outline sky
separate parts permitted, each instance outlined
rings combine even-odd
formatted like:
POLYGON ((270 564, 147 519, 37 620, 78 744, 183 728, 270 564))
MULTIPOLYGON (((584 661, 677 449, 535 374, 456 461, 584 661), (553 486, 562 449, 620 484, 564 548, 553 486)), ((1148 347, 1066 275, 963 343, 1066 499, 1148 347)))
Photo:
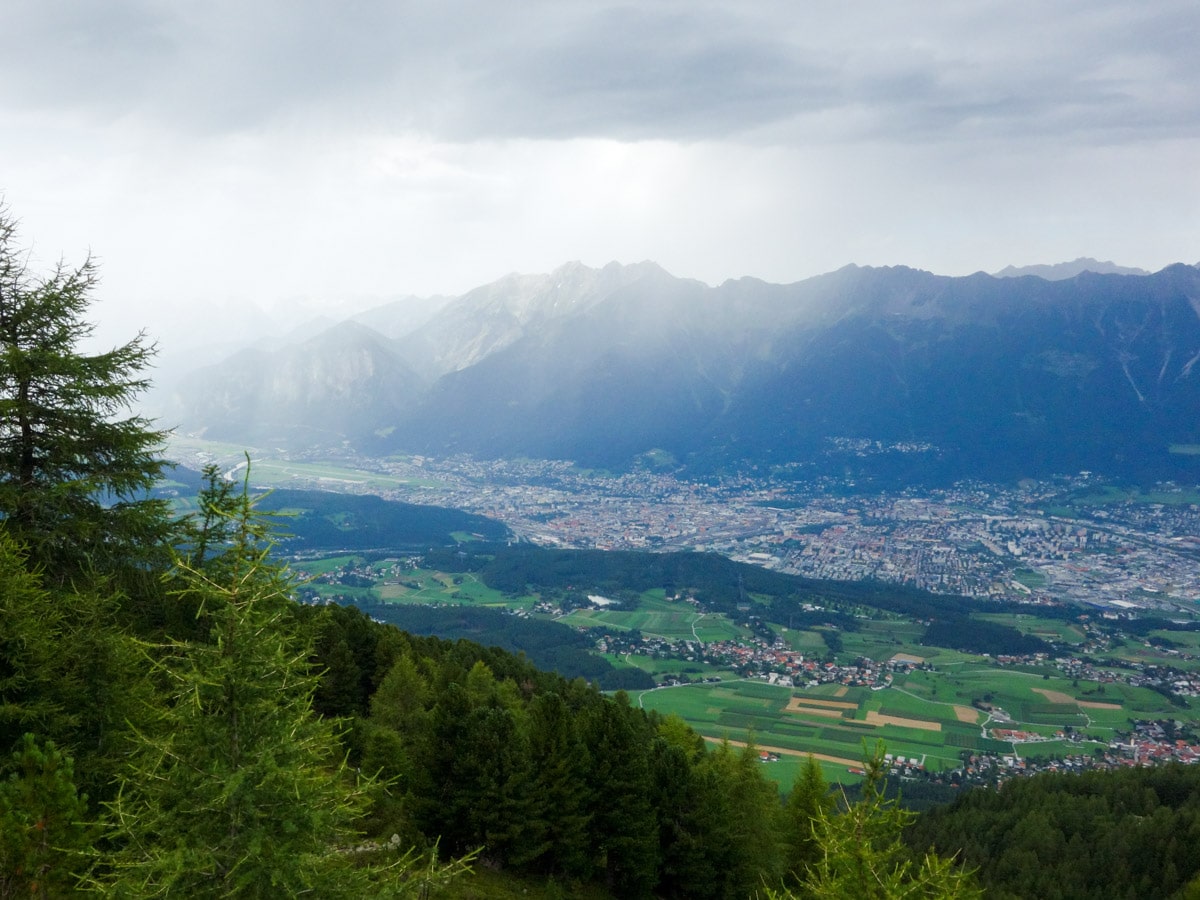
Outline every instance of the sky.
POLYGON ((623 4, 593 0, 391 0, 105 0, 6 0, 0 7, 0 192, 35 268, 94 257, 100 265, 99 335, 121 341, 139 327, 171 348, 301 321, 320 311, 335 318, 406 295, 459 294, 511 272, 547 272, 572 259, 594 266, 652 259, 676 275, 713 283, 748 275, 776 282, 796 281, 847 265, 906 265, 953 276, 1087 256, 1151 270, 1200 259, 1200 9, 1195 0, 885 0, 652 0, 623 4))

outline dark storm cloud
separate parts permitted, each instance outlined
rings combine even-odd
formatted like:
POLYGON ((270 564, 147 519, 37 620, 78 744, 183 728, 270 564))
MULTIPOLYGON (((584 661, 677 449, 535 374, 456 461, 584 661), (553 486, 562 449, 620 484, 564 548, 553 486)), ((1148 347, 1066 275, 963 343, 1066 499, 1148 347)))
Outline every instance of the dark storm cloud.
POLYGON ((752 31, 731 12, 710 12, 699 6, 666 13, 654 6, 597 10, 568 24, 573 27, 520 53, 487 55, 472 78, 480 101, 469 120, 485 130, 516 131, 553 137, 610 136, 621 138, 698 138, 727 136, 840 103, 839 72, 784 39, 752 31))
POLYGON ((1146 3, 1015 2, 909 3, 665 3, 618 5, 597 2, 289 3, 54 2, 10 0, 0 17, 11 47, 0 58, 6 106, 65 109, 106 118, 134 116, 187 132, 247 131, 281 120, 330 129, 367 126, 382 132, 414 130, 446 139, 611 137, 617 139, 699 140, 751 135, 784 142, 892 137, 903 140, 1083 134, 1104 142, 1196 133, 1200 125, 1197 8, 1193 0, 1146 3))

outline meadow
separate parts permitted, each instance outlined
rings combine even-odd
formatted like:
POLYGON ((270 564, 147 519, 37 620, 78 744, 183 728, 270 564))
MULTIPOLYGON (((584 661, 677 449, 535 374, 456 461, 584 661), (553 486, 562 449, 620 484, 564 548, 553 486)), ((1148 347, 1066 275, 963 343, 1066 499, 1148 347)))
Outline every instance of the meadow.
POLYGON ((726 616, 700 613, 692 605, 679 601, 669 601, 663 598, 661 590, 643 592, 636 610, 600 609, 591 608, 576 610, 558 620, 566 624, 581 627, 601 626, 624 631, 638 630, 645 636, 653 636, 672 641, 695 641, 706 643, 749 638, 751 634, 750 630, 734 625, 726 616))

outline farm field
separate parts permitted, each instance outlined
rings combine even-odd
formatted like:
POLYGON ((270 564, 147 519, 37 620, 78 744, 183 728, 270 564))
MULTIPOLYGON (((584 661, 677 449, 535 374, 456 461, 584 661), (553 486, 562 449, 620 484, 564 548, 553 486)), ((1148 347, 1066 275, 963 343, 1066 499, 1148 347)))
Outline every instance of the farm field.
POLYGON ((696 661, 658 658, 643 655, 607 653, 602 655, 616 667, 634 667, 646 672, 657 680, 663 680, 667 678, 685 676, 690 680, 713 678, 729 679, 730 675, 728 669, 696 661))
POLYGON ((898 653, 923 660, 937 666, 948 665, 977 660, 979 657, 954 650, 922 644, 920 639, 925 629, 917 623, 891 620, 864 620, 859 623, 860 631, 839 631, 843 650, 836 655, 839 662, 849 663, 860 657, 866 657, 879 661, 889 659, 898 653))
MULTIPOLYGON (((392 570, 402 562, 395 557, 371 563, 369 568, 377 579, 373 587, 365 587, 310 582, 309 586, 323 597, 342 595, 380 602, 414 604, 453 604, 529 609, 537 599, 533 597, 511 598, 485 585, 473 573, 447 573, 432 569, 405 569, 398 575, 392 570)), ((364 557, 355 555, 342 555, 291 563, 293 570, 311 578, 336 572, 347 566, 362 567, 366 565, 364 557)))
POLYGON ((823 758, 832 779, 845 782, 866 741, 869 746, 882 739, 892 754, 921 761, 929 772, 957 767, 964 752, 984 751, 1038 758, 1090 752, 1110 742, 1117 730, 1128 731, 1131 718, 1163 718, 1178 714, 1162 696, 1150 690, 1118 684, 1099 684, 1000 668, 980 663, 939 672, 915 671, 896 679, 893 686, 878 691, 826 684, 814 689, 790 689, 755 679, 667 687, 639 693, 634 700, 645 708, 678 715, 710 740, 751 741, 794 760, 811 753, 823 758), (1003 728, 1039 736, 1044 739, 1013 742, 992 737, 992 728, 1003 728), (1012 720, 998 721, 971 702, 990 703, 998 716, 1001 709, 1012 720), (1079 741, 1063 738, 1072 730, 1080 735, 1079 741))
POLYGON ((642 595, 638 609, 631 611, 599 609, 576 610, 559 619, 561 623, 579 627, 592 627, 601 626, 623 630, 637 630, 646 636, 656 636, 672 641, 697 641, 705 643, 748 638, 752 632, 737 626, 724 616, 699 613, 692 605, 663 599, 660 591, 649 591, 642 595))
POLYGON ((198 459, 210 460, 226 470, 243 470, 246 463, 246 454, 250 454, 253 485, 267 487, 295 487, 301 485, 322 485, 331 489, 344 490, 348 488, 382 490, 414 486, 435 486, 436 481, 392 476, 383 473, 344 466, 331 462, 306 462, 276 458, 267 450, 226 443, 183 437, 174 434, 168 443, 168 451, 175 458, 183 459, 194 458, 188 465, 198 467, 198 459))
POLYGON ((1026 634, 1030 634, 1048 641, 1053 641, 1076 645, 1084 642, 1085 634, 1078 624, 1062 620, 1042 618, 1025 614, 1001 614, 979 613, 975 617, 982 620, 1010 626, 1026 634))
POLYGON ((921 760, 927 769, 935 771, 958 766, 960 750, 973 745, 972 734, 978 737, 978 726, 958 722, 951 712, 949 719, 913 718, 922 711, 884 706, 868 689, 854 688, 839 696, 834 692, 800 692, 754 679, 713 684, 688 685, 641 692, 635 700, 645 708, 677 714, 707 738, 747 741, 798 760, 811 753, 838 770, 836 781, 846 782, 862 757, 864 740, 870 748, 881 738, 893 754, 921 760))

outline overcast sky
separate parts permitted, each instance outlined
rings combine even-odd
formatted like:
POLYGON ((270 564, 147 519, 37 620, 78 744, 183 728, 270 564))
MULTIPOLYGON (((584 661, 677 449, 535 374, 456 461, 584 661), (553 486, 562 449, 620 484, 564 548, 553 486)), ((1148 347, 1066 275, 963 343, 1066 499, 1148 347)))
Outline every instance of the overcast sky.
POLYGON ((592 265, 653 259, 675 274, 714 283, 745 274, 786 283, 846 265, 907 265, 953 275, 1090 256, 1148 269, 1200 260, 1200 8, 1196 0, 837 0, 607 3, 600 0, 388 2, 381 0, 178 2, 174 0, 5 0, 0 7, 0 190, 36 260, 78 262, 90 250, 101 262, 104 327, 174 335, 173 322, 221 322, 235 331, 251 321, 254 307, 299 319, 315 309, 346 312, 406 294, 457 294, 512 271, 545 272, 571 259, 592 265))

